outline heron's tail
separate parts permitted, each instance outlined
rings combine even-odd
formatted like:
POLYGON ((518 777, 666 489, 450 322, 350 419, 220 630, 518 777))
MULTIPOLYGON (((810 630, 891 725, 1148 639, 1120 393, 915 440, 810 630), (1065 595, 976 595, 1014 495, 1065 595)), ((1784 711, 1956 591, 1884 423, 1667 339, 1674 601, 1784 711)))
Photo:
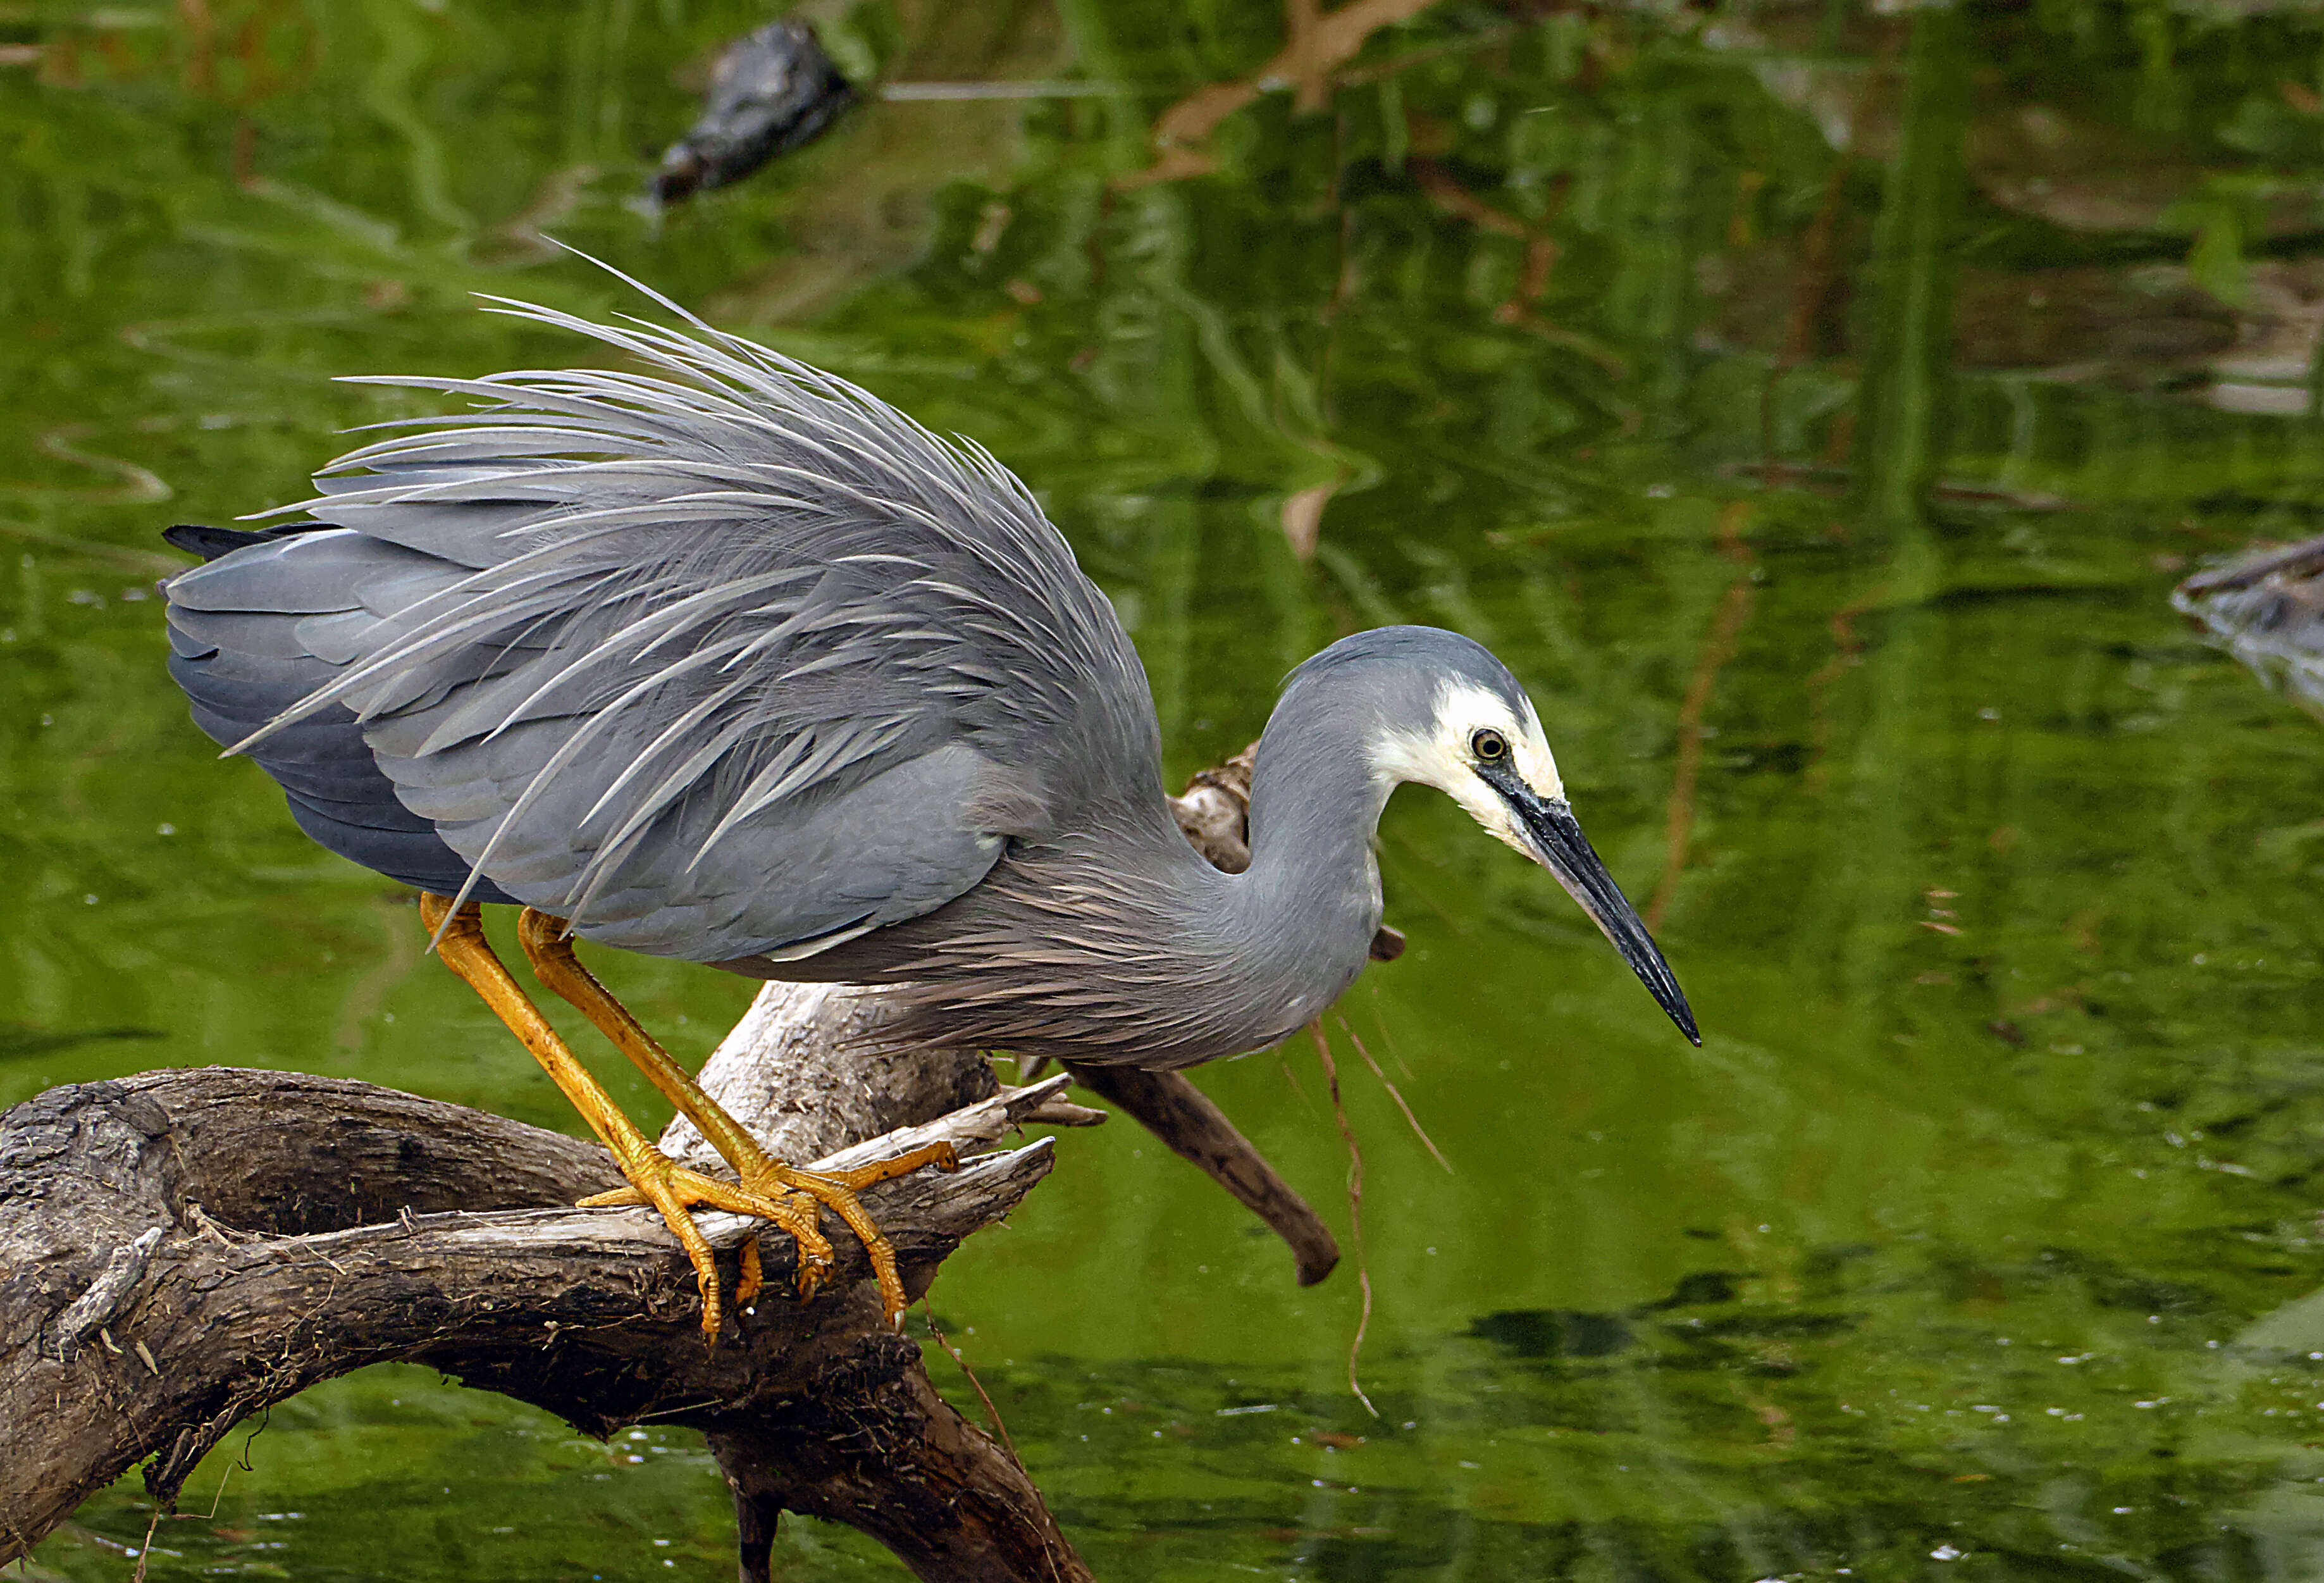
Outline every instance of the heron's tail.
MULTIPOLYGON (((331 663, 300 650, 290 634, 314 611, 285 606, 278 558, 288 549, 272 543, 289 535, 280 531, 180 525, 164 532, 170 544, 214 564, 215 569, 187 569, 161 582, 171 631, 170 671, 189 697, 196 725, 223 746, 237 743, 332 676, 331 663), (181 601, 180 584, 197 576, 204 580, 198 606, 181 601)), ((329 850, 422 891, 502 903, 514 900, 486 880, 471 885, 469 865, 444 843, 432 822, 405 808, 371 753, 359 724, 345 708, 333 708, 266 740, 251 756, 283 787, 300 828, 329 850)), ((337 587, 327 543, 322 564, 310 579, 317 588, 337 587)))

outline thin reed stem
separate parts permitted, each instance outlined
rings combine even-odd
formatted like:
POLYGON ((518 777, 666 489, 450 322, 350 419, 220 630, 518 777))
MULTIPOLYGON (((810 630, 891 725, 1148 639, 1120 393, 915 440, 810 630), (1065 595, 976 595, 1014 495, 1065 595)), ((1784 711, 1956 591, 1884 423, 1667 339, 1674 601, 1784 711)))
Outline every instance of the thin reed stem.
POLYGON ((1351 1238, 1354 1252, 1360 1298, 1360 1320, 1349 1352, 1348 1382, 1351 1392, 1371 1415, 1378 1419, 1381 1414, 1360 1386, 1358 1375, 1358 1363, 1374 1304, 1361 1220, 1363 1163, 1360 1147, 1343 1102, 1335 1063, 1320 1017, 1308 1025, 1325 1078, 1336 1120, 1350 1153, 1348 1189, 1351 1214, 1351 1238))
POLYGON ((1416 1113, 1350 1023, 1342 1015, 1337 1019, 1343 1032, 1395 1102, 1416 1135, 1432 1156, 1449 1173, 1453 1173, 1453 1168, 1417 1119, 1416 1113))

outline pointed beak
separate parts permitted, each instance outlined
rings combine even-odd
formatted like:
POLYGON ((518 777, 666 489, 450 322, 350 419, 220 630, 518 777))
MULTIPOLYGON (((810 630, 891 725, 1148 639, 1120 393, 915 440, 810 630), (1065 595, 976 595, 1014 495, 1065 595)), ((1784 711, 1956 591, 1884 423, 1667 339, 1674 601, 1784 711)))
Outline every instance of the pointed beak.
POLYGON ((1702 1039, 1685 996, 1655 942, 1595 852, 1565 801, 1543 798, 1512 773, 1488 777, 1511 810, 1534 855, 1601 930, 1680 1031, 1692 1043, 1700 1047, 1702 1039))

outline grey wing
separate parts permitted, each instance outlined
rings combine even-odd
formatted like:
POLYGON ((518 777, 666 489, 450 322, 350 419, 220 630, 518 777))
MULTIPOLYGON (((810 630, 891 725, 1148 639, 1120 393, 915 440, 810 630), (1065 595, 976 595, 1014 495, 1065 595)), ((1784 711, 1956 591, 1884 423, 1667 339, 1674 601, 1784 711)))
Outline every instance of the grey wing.
POLYGON ((512 302, 505 310, 587 334, 654 366, 654 374, 534 371, 477 380, 394 380, 493 403, 473 419, 427 421, 338 459, 301 509, 329 528, 226 556, 171 582, 173 606, 278 613, 290 644, 330 675, 244 745, 340 706, 352 711, 395 795, 484 880, 610 944, 699 961, 796 952, 930 912, 981 880, 1012 837, 1037 838, 1111 803, 1159 796, 1158 738, 1142 669, 1110 606, 1019 483, 979 449, 947 443, 846 383, 718 332, 599 325, 512 302))
MULTIPOLYGON (((240 549, 250 549, 231 582, 208 584, 208 609, 173 603, 169 609, 171 674, 188 694, 195 724, 224 746, 240 742, 333 676, 333 668, 298 643, 297 618, 270 606, 281 580, 272 575, 275 554, 261 534, 211 529, 179 529, 171 542, 213 560, 240 549)), ((378 767, 351 712, 334 705, 269 736, 251 755, 282 787, 300 828, 325 847, 404 883, 446 894, 468 886, 481 901, 512 901, 487 881, 473 881, 470 867, 443 843, 431 824, 405 807, 378 767)), ((344 601, 355 608, 357 593, 350 584, 344 601)))

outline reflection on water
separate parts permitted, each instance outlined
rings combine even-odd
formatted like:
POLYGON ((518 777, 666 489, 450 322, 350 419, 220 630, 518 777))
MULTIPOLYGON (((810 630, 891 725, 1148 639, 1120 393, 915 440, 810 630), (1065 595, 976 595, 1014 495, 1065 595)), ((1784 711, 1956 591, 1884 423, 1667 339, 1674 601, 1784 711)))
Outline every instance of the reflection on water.
POLYGON ((2324 595, 2318 573, 2324 569, 2324 542, 2304 540, 2291 545, 2269 545, 2189 578, 2173 592, 2174 606, 2202 622, 2215 639, 2271 685, 2278 685, 2310 710, 2324 710, 2324 595))
MULTIPOLYGON (((157 530, 293 499, 341 428, 415 409, 333 372, 477 372, 571 355, 466 298, 503 289, 591 312, 630 302, 541 241, 558 236, 989 446, 1030 481, 1133 627, 1180 773, 1250 739, 1285 668, 1345 629, 1419 619, 1483 639, 1526 680, 1609 866, 1654 914, 1708 1036, 1690 1051, 1548 880, 1417 792, 1390 809, 1381 863, 1407 956, 1367 976, 1342 1007, 1452 1162, 1440 1170, 1367 1076, 1351 1092, 1367 1152, 1373 1420, 1344 1390, 1353 1282, 1296 1290, 1280 1248, 1134 1129, 1069 1137, 1056 1179, 947 1267, 936 1302, 1100 1576, 1514 1578, 2129 1575, 2301 1579, 2324 1566, 2324 1252, 2316 1244, 2324 736, 2171 611, 2171 587, 2208 558, 2314 531, 2322 28, 2308 12, 2080 5, 1874 16, 1843 4, 1666 15, 1444 4, 1303 55, 1272 5, 1025 5, 859 10, 835 42, 915 79, 1092 78, 1127 92, 1052 101, 866 104, 824 142, 648 229, 623 205, 693 109, 687 70, 763 14, 696 0, 501 7, 383 0, 77 8, 0 7, 0 1099, 167 1062, 271 1064, 367 1078, 564 1127, 573 1119, 470 995, 424 958, 409 900, 304 843, 254 767, 215 762, 161 671, 157 530)), ((731 1564, 728 1504, 698 1442, 652 1429, 602 1447, 497 1400, 392 1367, 307 1393, 198 1472, 150 1575, 549 1578, 716 1575, 731 1564)), ((1309 1058, 1296 1049, 1207 1069, 1201 1081, 1328 1210, 1346 1166, 1309 1058)), ((739 1014, 749 986, 678 964, 604 964, 640 1014, 695 1057, 739 1014)), ((120 1578, 147 1519, 132 1481, 41 1548, 32 1576, 120 1578)), ((852 1534, 798 1523, 779 1551, 787 1578, 895 1575, 852 1534)), ((607 1085, 650 1118, 654 1097, 617 1061, 607 1085)))

